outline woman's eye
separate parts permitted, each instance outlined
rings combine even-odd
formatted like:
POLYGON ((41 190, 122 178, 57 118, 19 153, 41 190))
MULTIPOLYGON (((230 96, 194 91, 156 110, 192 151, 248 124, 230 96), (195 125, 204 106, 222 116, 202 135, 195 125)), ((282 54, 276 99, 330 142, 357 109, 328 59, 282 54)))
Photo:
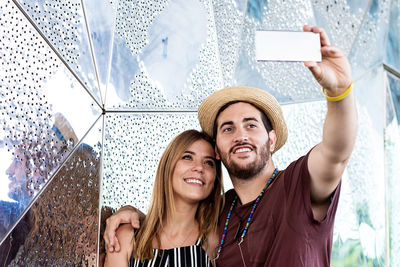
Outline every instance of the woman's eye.
POLYGON ((207 161, 204 163, 210 166, 213 167, 214 167, 214 162, 211 160, 207 161))
POLYGON ((181 158, 185 160, 191 160, 192 158, 192 156, 190 155, 185 155, 181 158))

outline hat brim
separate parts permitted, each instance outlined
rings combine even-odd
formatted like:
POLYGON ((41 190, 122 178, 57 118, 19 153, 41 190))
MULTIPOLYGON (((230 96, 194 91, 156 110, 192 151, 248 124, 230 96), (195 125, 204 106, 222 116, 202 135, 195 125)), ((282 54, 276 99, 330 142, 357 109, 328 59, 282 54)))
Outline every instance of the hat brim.
POLYGON ((276 142, 274 152, 278 151, 286 142, 288 134, 286 125, 281 107, 274 96, 263 90, 256 88, 244 86, 237 86, 233 87, 229 87, 216 91, 205 99, 198 108, 198 117, 201 127, 206 134, 213 136, 214 123, 218 113, 221 108, 228 103, 237 101, 249 103, 255 106, 265 113, 272 125, 272 127, 276 134, 277 139, 276 142))

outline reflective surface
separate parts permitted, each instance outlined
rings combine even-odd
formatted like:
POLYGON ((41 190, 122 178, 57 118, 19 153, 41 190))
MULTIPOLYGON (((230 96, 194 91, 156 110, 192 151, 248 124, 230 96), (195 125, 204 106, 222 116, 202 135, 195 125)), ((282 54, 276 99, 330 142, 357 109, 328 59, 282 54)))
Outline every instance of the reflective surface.
MULTIPOLYGON (((400 77, 394 76, 400 71, 399 42, 399 0, 360 1, 298 0, 281 1, 195 0, 136 1, 82 0, 57 1, 39 0, 5 0, 0 2, 0 218, 0 262, 14 266, 96 266, 104 255, 102 236, 105 220, 113 210, 129 203, 146 212, 149 204, 155 172, 161 153, 173 136, 186 129, 199 128, 196 111, 200 101, 220 87, 241 84, 258 87, 271 92, 282 103, 289 130, 288 142, 274 157, 275 164, 281 169, 308 151, 321 140, 326 104, 319 87, 302 63, 256 62, 254 56, 254 30, 300 30, 304 24, 320 25, 325 28, 333 44, 343 49, 351 61, 359 116, 359 133, 354 151, 342 181, 342 190, 335 225, 331 266, 400 266, 400 237, 399 168, 400 77), (396 71, 389 75, 382 66, 383 61, 396 71)), ((226 190, 230 188, 228 177, 225 173, 226 190)))
POLYGON ((242 24, 242 31, 240 37, 240 42, 237 63, 234 67, 234 78, 231 84, 246 85, 260 88, 270 92, 282 103, 302 102, 321 98, 311 74, 304 67, 302 63, 264 62, 259 62, 255 61, 254 40, 255 30, 274 30, 301 31, 304 24, 315 24, 311 3, 306 1, 301 2, 295 1, 290 1, 283 4, 278 1, 272 1, 266 2, 253 0, 247 2, 247 7, 242 24))
POLYGON ((399 42, 400 36, 400 0, 392 0, 391 2, 390 17, 388 33, 388 39, 386 45, 386 51, 385 62, 393 67, 398 70, 400 69, 400 46, 399 42))
POLYGON ((389 248, 391 266, 396 266, 400 265, 400 258, 399 254, 400 248, 400 239, 396 237, 400 236, 400 211, 398 207, 400 206, 400 200, 397 196, 400 189, 400 170, 398 167, 398 163, 400 160, 400 110, 400 79, 389 74, 387 76, 386 90, 387 88, 386 106, 387 114, 386 118, 385 139, 385 156, 387 160, 385 163, 385 172, 387 181, 388 203, 388 216, 390 236, 389 237, 389 242, 390 250, 389 248))
POLYGON ((12 266, 96 266, 97 260, 97 255, 99 219, 98 209, 99 205, 100 168, 101 146, 101 136, 102 120, 99 120, 83 141, 52 179, 36 201, 3 243, 0 250, 1 261, 12 266))
POLYGON ((222 86, 220 68, 218 60, 217 47, 214 22, 209 1, 187 0, 177 0, 166 2, 162 1, 149 5, 144 2, 119 1, 118 5, 111 72, 110 83, 108 87, 106 107, 113 110, 152 109, 160 110, 167 109, 189 109, 195 111, 200 101, 211 92, 222 86))
POLYGON ((100 92, 96 83, 96 73, 94 67, 85 19, 81 3, 79 0, 75 0, 61 1, 62 0, 48 1, 37 0, 23 1, 17 1, 28 15, 30 19, 34 21, 35 25, 46 38, 46 39, 57 51, 86 89, 91 93, 98 103, 102 103, 100 92))
POLYGON ((387 34, 390 10, 390 1, 372 1, 368 11, 365 15, 352 49, 349 58, 352 64, 353 75, 354 79, 358 79, 371 68, 382 63, 385 53, 385 45, 387 34))
POLYGON ((5 211, 0 213, 0 241, 30 202, 41 189, 98 117, 102 113, 92 99, 55 54, 12 2, 3 1, 0 3, 2 14, 0 18, 1 31, 10 34, 0 37, 1 47, 5 47, 8 51, 1 57, 0 106, 1 113, 0 122, 2 126, 0 133, 0 209, 5 211), (14 34, 22 31, 23 34, 14 34), (83 118, 81 114, 86 114, 83 118))

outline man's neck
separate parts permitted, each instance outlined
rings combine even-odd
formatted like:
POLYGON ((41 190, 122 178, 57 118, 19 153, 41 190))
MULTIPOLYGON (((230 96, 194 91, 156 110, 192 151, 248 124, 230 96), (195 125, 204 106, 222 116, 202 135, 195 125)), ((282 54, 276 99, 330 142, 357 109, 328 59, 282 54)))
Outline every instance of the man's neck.
POLYGON ((231 177, 232 182, 234 189, 238 196, 242 204, 242 205, 250 202, 256 199, 261 192, 272 175, 275 169, 275 167, 271 159, 270 159, 267 165, 256 176, 246 179, 240 179, 236 177, 231 177))

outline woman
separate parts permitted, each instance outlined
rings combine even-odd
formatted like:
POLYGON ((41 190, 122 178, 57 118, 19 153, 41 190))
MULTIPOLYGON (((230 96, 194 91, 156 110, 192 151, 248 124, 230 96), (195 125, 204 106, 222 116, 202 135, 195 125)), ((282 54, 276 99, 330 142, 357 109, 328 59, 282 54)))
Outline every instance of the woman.
POLYGON ((169 144, 161 158, 157 171, 154 185, 152 202, 148 213, 139 231, 135 236, 130 225, 124 225, 118 229, 117 234, 121 247, 120 252, 108 253, 106 257, 105 266, 206 266, 212 265, 210 259, 213 259, 218 240, 216 233, 218 218, 220 211, 223 195, 221 168, 220 162, 216 160, 212 140, 206 135, 195 130, 189 130, 180 134, 169 144))

